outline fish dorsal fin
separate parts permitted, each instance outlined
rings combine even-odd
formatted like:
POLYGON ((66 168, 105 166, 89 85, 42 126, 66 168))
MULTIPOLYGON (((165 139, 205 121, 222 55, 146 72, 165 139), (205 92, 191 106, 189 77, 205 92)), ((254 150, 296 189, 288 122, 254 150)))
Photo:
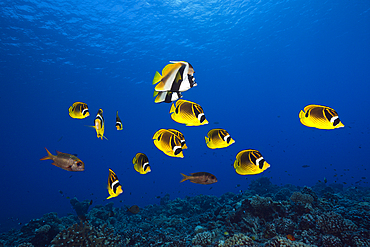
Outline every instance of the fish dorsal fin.
POLYGON ((61 152, 56 150, 57 155, 58 154, 63 153, 61 152))

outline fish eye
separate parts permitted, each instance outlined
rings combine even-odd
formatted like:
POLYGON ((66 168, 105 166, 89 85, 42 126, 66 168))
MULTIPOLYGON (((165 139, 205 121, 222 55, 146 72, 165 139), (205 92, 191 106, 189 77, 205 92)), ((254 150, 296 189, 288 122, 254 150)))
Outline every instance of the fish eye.
POLYGON ((182 152, 182 148, 179 147, 175 149, 174 154, 175 155, 177 155, 181 153, 182 152))
POLYGON ((338 118, 336 118, 333 123, 333 126, 335 126, 339 124, 340 123, 340 119, 338 118))
POLYGON ((82 166, 82 162, 77 162, 77 166, 82 166))

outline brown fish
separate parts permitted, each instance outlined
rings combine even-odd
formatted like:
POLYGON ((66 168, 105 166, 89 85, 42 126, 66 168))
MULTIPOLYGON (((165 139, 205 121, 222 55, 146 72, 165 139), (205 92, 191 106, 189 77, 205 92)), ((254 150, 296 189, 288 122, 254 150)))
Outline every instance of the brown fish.
POLYGON ((73 155, 56 151, 58 155, 53 155, 45 148, 48 154, 48 156, 46 156, 40 159, 41 160, 47 160, 49 159, 54 161, 52 164, 58 167, 68 171, 84 171, 84 164, 80 159, 73 155))
POLYGON ((137 205, 134 205, 129 208, 127 206, 127 211, 131 212, 131 213, 135 214, 139 213, 140 209, 137 205))
POLYGON ((199 172, 195 173, 191 173, 190 177, 186 175, 181 173, 181 174, 183 177, 183 179, 179 182, 183 182, 187 180, 188 180, 193 183, 202 184, 211 184, 217 182, 217 178, 213 175, 209 173, 205 172, 199 172))

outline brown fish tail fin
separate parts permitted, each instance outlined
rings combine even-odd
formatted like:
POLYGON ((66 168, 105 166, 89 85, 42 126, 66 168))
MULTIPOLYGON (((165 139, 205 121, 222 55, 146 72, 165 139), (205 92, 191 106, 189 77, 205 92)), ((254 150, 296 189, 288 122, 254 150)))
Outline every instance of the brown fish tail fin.
POLYGON ((51 154, 46 148, 45 146, 45 148, 48 154, 48 156, 46 156, 40 159, 41 160, 45 160, 52 159, 54 155, 51 154))
POLYGON ((186 175, 182 173, 180 173, 183 177, 181 181, 180 182, 180 183, 185 181, 189 179, 190 178, 186 175))

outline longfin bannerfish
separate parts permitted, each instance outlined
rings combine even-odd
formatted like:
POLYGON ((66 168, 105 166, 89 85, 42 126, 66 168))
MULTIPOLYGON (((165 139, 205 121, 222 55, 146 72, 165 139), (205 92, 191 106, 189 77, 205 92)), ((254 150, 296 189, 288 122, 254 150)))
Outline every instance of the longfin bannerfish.
POLYGON ((74 155, 64 153, 57 151, 57 155, 53 155, 45 148, 48 154, 48 156, 46 156, 40 159, 41 160, 49 160, 49 159, 53 161, 52 165, 53 165, 68 171, 84 171, 84 163, 78 158, 74 155))
POLYGON ((154 91, 162 92, 173 91, 184 92, 197 85, 193 76, 194 70, 191 64, 187 62, 183 61, 170 61, 171 64, 166 65, 162 71, 162 76, 158 71, 156 72, 153 80, 153 84, 157 84, 154 91))
POLYGON ((118 131, 119 130, 123 130, 123 125, 121 120, 118 115, 118 111, 117 110, 116 117, 116 125, 115 125, 118 131))
POLYGON ((189 176, 182 173, 181 174, 183 177, 180 183, 185 181, 188 180, 193 183, 200 184, 212 184, 217 182, 218 181, 216 177, 214 175, 207 172, 198 172, 196 173, 191 173, 189 176))
POLYGON ((175 129, 166 129, 176 135, 178 138, 179 136, 179 138, 181 142, 181 146, 183 150, 188 148, 186 144, 186 142, 183 134, 179 131, 175 129))
POLYGON ((80 119, 82 119, 87 117, 90 115, 89 112, 87 104, 82 102, 76 102, 71 106, 69 108, 69 116, 73 118, 80 119))
POLYGON ((97 134, 97 137, 103 139, 104 137, 107 141, 108 140, 104 135, 104 130, 105 128, 103 114, 103 110, 101 109, 99 109, 97 114, 94 120, 94 126, 89 126, 87 127, 91 127, 95 129, 97 134))
POLYGON ((165 129, 160 129, 154 134, 153 139, 154 145, 165 154, 171 157, 177 157, 182 158, 184 157, 183 152, 181 145, 181 141, 180 138, 170 131, 169 131, 165 129))
POLYGON ((108 186, 107 185, 108 192, 110 196, 106 198, 109 199, 115 197, 116 197, 122 193, 123 193, 122 185, 119 182, 118 178, 114 172, 112 171, 114 170, 109 169, 108 186))
POLYGON ((171 117, 174 121, 179 123, 186 124, 186 126, 198 126, 208 124, 208 122, 206 118, 205 117, 204 112, 201 106, 199 104, 189 101, 180 99, 173 103, 170 110, 171 116, 171 117))
POLYGON ((330 107, 318 105, 309 105, 304 108, 304 110, 301 110, 299 114, 300 122, 304 125, 308 127, 313 127, 319 129, 334 129, 344 127, 343 123, 340 120, 336 111, 330 107))
POLYGON ((134 169, 139 173, 142 174, 146 174, 149 172, 151 172, 151 167, 150 167, 148 158, 145 154, 141 153, 137 153, 133 159, 132 161, 134 165, 134 169))
POLYGON ((236 157, 236 159, 234 163, 234 167, 237 173, 241 175, 252 175, 261 173, 265 170, 271 166, 265 161, 265 160, 259 151, 250 149, 246 150, 244 150, 239 152, 236 157))
POLYGON ((182 92, 176 92, 172 91, 162 92, 154 91, 153 97, 156 97, 154 101, 156 103, 162 103, 160 102, 170 103, 179 99, 183 97, 181 93, 182 92))
POLYGON ((206 143, 209 149, 225 148, 236 142, 231 138, 231 137, 227 131, 223 129, 213 129, 211 130, 210 130, 205 138, 206 143))

